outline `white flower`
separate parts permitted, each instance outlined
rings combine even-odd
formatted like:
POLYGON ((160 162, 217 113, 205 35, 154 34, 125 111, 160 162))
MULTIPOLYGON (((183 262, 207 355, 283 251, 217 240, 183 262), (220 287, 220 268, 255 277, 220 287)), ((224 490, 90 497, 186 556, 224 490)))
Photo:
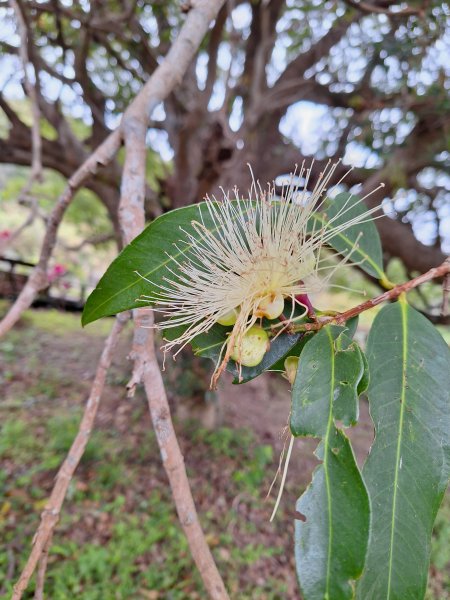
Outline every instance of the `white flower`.
MULTIPOLYGON (((213 232, 205 226, 199 209, 199 220, 192 222, 193 233, 183 232, 185 246, 181 263, 172 256, 173 266, 167 268, 164 285, 157 285, 158 291, 148 296, 142 296, 142 300, 153 304, 153 310, 160 312, 166 318, 156 326, 163 329, 181 326, 187 327, 177 339, 166 344, 165 351, 180 344, 180 349, 198 335, 207 331, 218 321, 233 326, 228 341, 223 346, 224 356, 213 377, 214 384, 229 360, 231 353, 242 345, 245 334, 263 317, 275 320, 282 315, 285 299, 292 299, 292 307, 299 303, 298 296, 323 289, 336 269, 348 260, 348 255, 337 265, 330 265, 319 251, 335 235, 353 225, 366 221, 373 209, 334 227, 333 222, 340 218, 358 201, 350 197, 338 214, 325 225, 307 226, 312 214, 322 207, 329 182, 338 164, 329 163, 311 193, 307 189, 311 168, 302 167, 299 173, 294 175, 279 198, 271 185, 265 192, 254 182, 247 199, 225 195, 222 201, 206 198, 208 211, 214 226, 213 232), (295 183, 295 177, 304 178, 304 186, 300 191, 295 183)), ((180 249, 174 245, 174 254, 180 254, 180 249)))

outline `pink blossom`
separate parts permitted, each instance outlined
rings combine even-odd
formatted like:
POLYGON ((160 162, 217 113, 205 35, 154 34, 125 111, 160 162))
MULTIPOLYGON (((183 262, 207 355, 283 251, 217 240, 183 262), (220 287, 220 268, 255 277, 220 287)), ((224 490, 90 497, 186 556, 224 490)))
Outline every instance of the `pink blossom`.
POLYGON ((48 278, 50 282, 52 282, 61 277, 67 272, 67 268, 63 265, 58 263, 49 269, 48 274, 48 278))

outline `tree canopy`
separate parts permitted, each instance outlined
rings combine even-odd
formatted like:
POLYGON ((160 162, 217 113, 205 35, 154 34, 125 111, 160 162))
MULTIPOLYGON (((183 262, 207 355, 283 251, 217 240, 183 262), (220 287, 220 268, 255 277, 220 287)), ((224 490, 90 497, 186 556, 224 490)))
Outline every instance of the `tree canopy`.
MULTIPOLYGON (((338 174, 343 175, 351 164, 355 167, 343 181, 347 188, 361 183, 363 195, 382 183, 386 184, 367 199, 371 207, 382 201, 390 217, 377 221, 386 258, 399 257, 408 271, 424 271, 441 262, 448 251, 449 195, 448 96, 449 4, 435 1, 403 3, 387 0, 372 2, 339 1, 335 2, 273 0, 269 2, 226 2, 181 82, 164 103, 155 107, 147 141, 153 151, 148 162, 147 214, 154 217, 163 210, 200 201, 205 194, 236 186, 245 191, 251 181, 248 163, 262 184, 292 171, 295 165, 315 157, 317 174, 329 159, 344 158, 338 174)), ((175 2, 50 0, 19 2, 27 26, 28 55, 34 69, 41 124, 43 166, 69 177, 117 125, 128 104, 162 60, 183 23, 190 6, 175 2)), ((17 101, 27 93, 19 56, 20 38, 15 32, 14 16, 7 2, 1 2, 0 16, 6 25, 1 40, 2 85, 0 103, 8 127, 3 127, 0 162, 28 166, 32 164, 32 139, 30 121, 17 101)), ((116 232, 121 170, 120 155, 85 183, 106 206, 116 232)))

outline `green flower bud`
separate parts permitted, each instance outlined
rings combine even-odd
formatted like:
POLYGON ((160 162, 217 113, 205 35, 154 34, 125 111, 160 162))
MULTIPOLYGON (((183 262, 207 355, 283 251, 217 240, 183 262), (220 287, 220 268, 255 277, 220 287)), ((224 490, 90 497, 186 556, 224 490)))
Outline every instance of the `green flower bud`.
POLYGON ((270 320, 276 319, 282 314, 284 307, 284 296, 280 293, 272 293, 262 298, 258 305, 255 315, 259 317, 265 317, 270 320))
POLYGON ((285 359, 284 363, 285 373, 291 385, 295 384, 294 383, 297 372, 299 361, 299 357, 294 356, 290 356, 285 359))
POLYGON ((220 317, 217 319, 217 323, 224 326, 230 326, 235 324, 240 311, 239 307, 231 310, 225 313, 220 317))
POLYGON ((270 346, 268 334, 264 329, 259 326, 252 326, 244 335, 240 344, 235 343, 231 354, 231 358, 242 365, 248 367, 253 367, 259 365, 270 346))

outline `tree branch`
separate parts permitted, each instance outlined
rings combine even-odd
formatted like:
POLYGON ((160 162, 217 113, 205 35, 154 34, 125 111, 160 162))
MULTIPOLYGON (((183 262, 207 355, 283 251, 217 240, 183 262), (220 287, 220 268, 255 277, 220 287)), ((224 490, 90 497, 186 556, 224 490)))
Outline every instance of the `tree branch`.
MULTIPOLYGON (((133 311, 135 331, 131 356, 134 361, 132 377, 128 385, 129 393, 133 394, 136 385, 143 380, 148 400, 149 407, 159 446, 164 467, 168 477, 180 522, 186 535, 191 552, 210 597, 219 600, 229 598, 201 528, 184 466, 184 461, 171 420, 170 410, 155 353, 152 329, 152 318, 144 308, 133 311)), ((206 32, 208 24, 214 13, 199 27, 196 11, 203 12, 213 4, 217 12, 223 1, 217 0, 213 3, 198 2, 190 12, 183 30, 169 52, 162 66, 168 74, 161 87, 148 87, 147 110, 130 110, 125 113, 122 127, 125 140, 125 157, 119 213, 124 243, 128 243, 138 235, 144 227, 145 167, 146 163, 145 140, 151 108, 168 95, 189 65, 192 57, 206 32), (180 54, 187 52, 188 38, 190 55, 180 54)))
POLYGON ((297 85, 305 81, 304 76, 305 72, 314 65, 330 51, 332 47, 338 43, 346 34, 350 26, 359 19, 354 18, 349 19, 348 16, 337 21, 324 36, 314 43, 308 51, 301 54, 289 63, 274 85, 271 91, 273 95, 278 94, 279 89, 281 94, 284 89, 288 86, 297 85))
POLYGON ((207 105, 212 94, 217 74, 217 62, 219 46, 222 40, 222 35, 228 14, 228 8, 226 4, 224 4, 219 12, 215 23, 210 35, 208 46, 208 61, 207 74, 205 88, 202 94, 205 106, 207 105))
POLYGON ((394 17, 402 17, 414 15, 424 17, 424 9, 420 8, 406 7, 398 11, 394 11, 390 10, 390 6, 396 4, 393 2, 389 3, 389 7, 384 8, 368 2, 351 0, 343 0, 346 4, 364 13, 371 14, 382 14, 394 17))
POLYGON ((427 272, 405 283, 397 285, 382 294, 364 302, 344 312, 329 316, 319 317, 317 322, 292 326, 294 331, 314 331, 319 330, 326 325, 333 323, 334 324, 341 325, 350 319, 384 302, 389 301, 396 300, 401 294, 405 294, 409 291, 429 281, 442 278, 450 273, 450 259, 446 259, 440 266, 432 268, 427 272))
POLYGON ((23 312, 31 305, 39 291, 43 289, 48 285, 47 270, 47 265, 55 246, 58 228, 66 210, 72 200, 75 193, 89 176, 96 173, 99 167, 109 163, 115 155, 120 146, 121 140, 120 128, 110 135, 73 175, 69 180, 66 188, 51 212, 41 249, 40 258, 38 263, 18 297, 6 315, 0 322, 0 337, 10 330, 20 317, 23 312))

